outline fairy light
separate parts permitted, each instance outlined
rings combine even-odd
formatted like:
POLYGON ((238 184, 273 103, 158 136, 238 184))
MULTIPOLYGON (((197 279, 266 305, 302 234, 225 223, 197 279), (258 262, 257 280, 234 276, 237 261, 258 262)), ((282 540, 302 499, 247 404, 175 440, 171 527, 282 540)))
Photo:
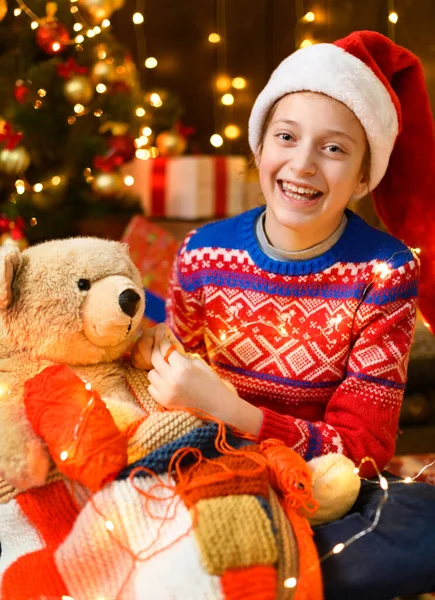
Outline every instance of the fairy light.
POLYGON ((136 148, 140 148, 148 144, 149 140, 150 139, 146 136, 140 136, 139 138, 135 139, 134 143, 136 148))
POLYGON ((145 60, 144 65, 145 67, 149 69, 152 69, 157 67, 158 63, 157 59, 154 57, 149 57, 145 60))
POLYGON ((18 17, 22 12, 23 11, 19 8, 15 8, 13 13, 15 17, 18 17))
POLYGON ((83 28, 83 24, 81 23, 75 23, 73 26, 73 30, 77 32, 81 31, 83 28))
POLYGON ((345 544, 343 543, 340 543, 336 544, 332 550, 332 551, 334 554, 338 554, 342 552, 345 547, 345 544))
POLYGON ((384 491, 388 490, 388 482, 386 478, 382 476, 380 479, 380 486, 384 491))
POLYGON ((42 104, 41 100, 37 99, 36 101, 35 99, 34 106, 35 110, 38 110, 42 105, 42 104))
POLYGON ((67 120, 67 121, 69 125, 73 125, 76 121, 76 117, 74 116, 69 116, 67 120))
POLYGON ((68 451, 65 450, 60 453, 60 458, 62 461, 66 461, 68 457, 69 456, 68 451))
POLYGON ((393 12, 390 12, 388 18, 391 23, 396 24, 398 21, 398 15, 395 11, 391 11, 393 12))
POLYGON ((306 38, 307 39, 304 39, 300 45, 300 48, 305 48, 313 45, 312 41, 310 39, 306 38))
POLYGON ((10 392, 8 384, 5 382, 0 382, 0 397, 3 397, 9 394, 10 392))
POLYGON ((215 84, 217 89, 222 92, 229 90, 231 87, 231 80, 228 76, 222 75, 216 79, 216 80, 215 84))
POLYGON ((107 90, 106 84, 100 83, 96 85, 96 91, 99 93, 105 93, 107 90))
POLYGON ((100 117, 104 114, 103 113, 102 109, 96 109, 93 114, 94 114, 94 116, 99 118, 100 117))
POLYGON ((150 104, 154 107, 161 107, 163 103, 161 98, 159 94, 154 92, 150 96, 150 104))
POLYGON ((41 88, 42 89, 39 89, 37 93, 38 93, 38 94, 41 98, 45 97, 47 93, 46 90, 45 90, 41 88))
POLYGON ((78 11, 79 10, 77 6, 73 6, 70 8, 70 12, 73 14, 77 13, 78 11))
POLYGON ((17 193, 20 195, 24 194, 25 190, 25 185, 23 180, 20 179, 15 181, 15 185, 17 193))
POLYGON ((141 117, 143 117, 146 113, 145 109, 142 107, 138 107, 135 112, 136 116, 141 117))
POLYGON ((126 186, 131 186, 133 185, 135 181, 133 176, 129 175, 128 175, 124 177, 124 182, 126 186))
POLYGON ((134 24, 138 25, 143 23, 144 21, 144 17, 142 13, 138 12, 137 12, 133 14, 132 20, 134 24))
POLYGON ((150 151, 146 149, 137 149, 135 153, 136 158, 137 158, 140 160, 148 160, 150 157, 150 151))
POLYGON ((221 99, 222 104, 226 105, 227 106, 234 104, 234 97, 231 93, 227 93, 223 95, 221 99))
POLYGON ((88 382, 85 385, 85 389, 89 391, 92 389, 92 384, 88 382))
POLYGON ((64 595, 61 598, 61 600, 73 600, 75 599, 70 596, 64 595))
POLYGON ((305 22, 313 22, 315 19, 315 13, 311 11, 310 11, 306 13, 303 18, 305 22))
POLYGON ((101 25, 103 28, 107 28, 110 27, 111 23, 109 19, 104 19, 101 24, 101 25))
POLYGON ((213 146, 217 148, 222 146, 224 141, 221 135, 217 134, 213 134, 210 138, 210 142, 212 145, 213 146))
POLYGON ((39 26, 39 23, 36 21, 32 21, 30 26, 32 30, 36 30, 39 26))
POLYGON ((236 89, 240 90, 245 88, 247 84, 246 79, 242 77, 234 77, 232 81, 232 86, 236 89))
POLYGON ((37 183, 33 186, 33 190, 38 193, 42 191, 43 187, 43 184, 41 183, 37 183))
POLYGON ((408 476, 408 477, 405 478, 404 481, 405 484, 408 484, 413 482, 413 479, 412 478, 408 476))
POLYGON ((158 157, 160 153, 157 147, 153 146, 150 149, 150 154, 151 158, 156 158, 158 157))
POLYGON ((52 44, 52 48, 53 52, 58 52, 61 48, 61 44, 60 46, 59 42, 55 42, 52 44))
POLYGON ((105 524, 106 528, 110 531, 113 531, 114 529, 114 525, 112 521, 108 520, 106 520, 105 524))
POLYGON ((86 33, 87 37, 91 38, 95 37, 95 33, 93 29, 89 29, 86 33))
POLYGON ((83 113, 85 109, 83 105, 78 103, 74 107, 74 112, 79 115, 83 114, 83 113))
POLYGON ((150 127, 146 126, 141 129, 141 134, 144 136, 150 136, 152 133, 152 129, 150 127))
POLYGON ((297 583, 297 579, 294 577, 290 577, 284 581, 284 587, 290 589, 292 589, 296 587, 297 583))
POLYGON ((84 40, 84 36, 82 35, 78 35, 77 37, 76 35, 75 41, 77 44, 81 44, 84 40))
POLYGON ((220 42, 221 40, 221 36, 217 33, 211 33, 208 37, 208 41, 211 43, 215 44, 220 42))
POLYGON ((97 35, 101 33, 101 28, 99 26, 95 26, 93 29, 93 30, 96 36, 97 35))
POLYGON ((385 279, 391 272, 391 268, 389 267, 388 263, 384 262, 380 262, 374 267, 373 271, 378 274, 381 279, 385 279))
POLYGON ((61 182, 61 178, 58 176, 53 176, 51 182, 52 180, 52 184, 55 186, 59 185, 61 182))
POLYGON ((38 222, 36 218, 34 217, 33 216, 30 220, 30 224, 32 228, 33 227, 36 226, 38 222))
POLYGON ((232 124, 225 126, 224 132, 225 136, 229 139, 235 139, 239 137, 241 132, 240 133, 240 128, 236 125, 232 124))

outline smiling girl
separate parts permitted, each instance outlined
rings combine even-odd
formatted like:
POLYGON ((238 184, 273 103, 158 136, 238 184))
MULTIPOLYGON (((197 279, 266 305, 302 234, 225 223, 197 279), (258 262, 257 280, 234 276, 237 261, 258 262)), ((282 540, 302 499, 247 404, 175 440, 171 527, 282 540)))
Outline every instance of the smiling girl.
MULTIPOLYGON (((321 44, 295 52, 278 66, 256 101, 251 114, 249 135, 267 205, 193 231, 186 239, 175 262, 167 308, 167 322, 143 337, 132 353, 136 366, 149 369, 150 393, 162 406, 199 408, 260 439, 278 438, 307 459, 331 452, 344 453, 358 465, 365 456, 372 457, 381 471, 394 454, 400 408, 404 391, 409 353, 415 322, 419 263, 414 253, 399 240, 370 226, 345 207, 373 189, 375 202, 387 225, 397 225, 405 217, 407 195, 428 194, 428 211, 433 211, 434 136, 432 119, 419 61, 414 55, 375 32, 357 32, 334 44, 321 44), (205 358, 206 362, 184 355, 184 348, 205 358), (222 383, 229 379, 235 390, 222 383), (426 149, 416 157, 415 148, 426 149)), ((435 488, 422 484, 390 484, 390 497, 377 528, 322 565, 326 598, 388 600, 396 595, 435 591, 435 488)), ((359 498, 351 512, 341 520, 315 529, 315 539, 321 556, 371 524, 383 492, 375 481, 363 481, 359 498)), ((376 473, 368 462, 360 472, 367 477, 376 473)), ((428 308, 426 289, 423 305, 428 308)))

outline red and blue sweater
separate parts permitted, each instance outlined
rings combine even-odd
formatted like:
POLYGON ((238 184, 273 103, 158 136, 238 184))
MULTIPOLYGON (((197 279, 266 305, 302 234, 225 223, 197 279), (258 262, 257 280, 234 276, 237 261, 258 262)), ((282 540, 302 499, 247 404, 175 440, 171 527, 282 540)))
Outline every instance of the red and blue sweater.
MULTIPOLYGON (((226 220, 204 226, 188 235, 181 248, 174 266, 167 306, 167 322, 189 351, 200 353, 211 364, 220 376, 232 382, 242 398, 261 408, 264 418, 258 439, 279 438, 307 459, 330 452, 344 453, 357 464, 366 456, 372 457, 381 470, 394 453, 400 408, 403 397, 410 347, 414 330, 419 264, 412 252, 397 239, 371 227, 351 211, 346 211, 348 223, 338 242, 322 255, 308 260, 284 261, 271 259, 262 251, 255 234, 255 223, 264 208, 260 207, 226 220)), ((375 470, 367 463, 363 474, 373 474, 375 470)))

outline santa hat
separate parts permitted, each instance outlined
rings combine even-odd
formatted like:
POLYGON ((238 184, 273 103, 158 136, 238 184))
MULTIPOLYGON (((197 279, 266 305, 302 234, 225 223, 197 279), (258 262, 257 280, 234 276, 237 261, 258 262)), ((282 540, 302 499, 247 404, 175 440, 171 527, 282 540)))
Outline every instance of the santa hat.
POLYGON ((397 45, 388 38, 376 32, 361 30, 331 44, 318 44, 298 50, 284 60, 275 70, 254 104, 249 121, 249 140, 252 151, 256 154, 260 144, 263 125, 268 113, 278 99, 289 93, 300 91, 310 91, 322 93, 341 102, 350 108, 360 121, 365 131, 370 149, 370 167, 369 190, 373 190, 374 203, 380 217, 389 231, 410 246, 421 250, 420 309, 435 332, 435 138, 433 118, 420 60, 408 50, 397 45))

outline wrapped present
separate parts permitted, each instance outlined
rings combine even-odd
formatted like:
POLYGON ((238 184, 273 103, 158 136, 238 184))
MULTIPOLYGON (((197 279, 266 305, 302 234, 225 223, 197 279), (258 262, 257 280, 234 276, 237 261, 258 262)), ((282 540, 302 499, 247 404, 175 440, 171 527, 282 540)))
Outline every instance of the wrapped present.
POLYGON ((141 215, 137 215, 132 218, 120 240, 128 244, 131 258, 141 273, 146 296, 145 316, 148 320, 149 325, 164 321, 165 315, 165 303, 172 265, 179 247, 179 242, 167 231, 156 224, 151 222, 141 215))
POLYGON ((245 180, 247 169, 247 159, 241 156, 179 156, 165 158, 161 157, 144 161, 135 159, 125 167, 124 172, 133 176, 135 181, 131 190, 140 197, 144 211, 147 216, 173 218, 190 220, 237 215, 245 209, 245 180))

